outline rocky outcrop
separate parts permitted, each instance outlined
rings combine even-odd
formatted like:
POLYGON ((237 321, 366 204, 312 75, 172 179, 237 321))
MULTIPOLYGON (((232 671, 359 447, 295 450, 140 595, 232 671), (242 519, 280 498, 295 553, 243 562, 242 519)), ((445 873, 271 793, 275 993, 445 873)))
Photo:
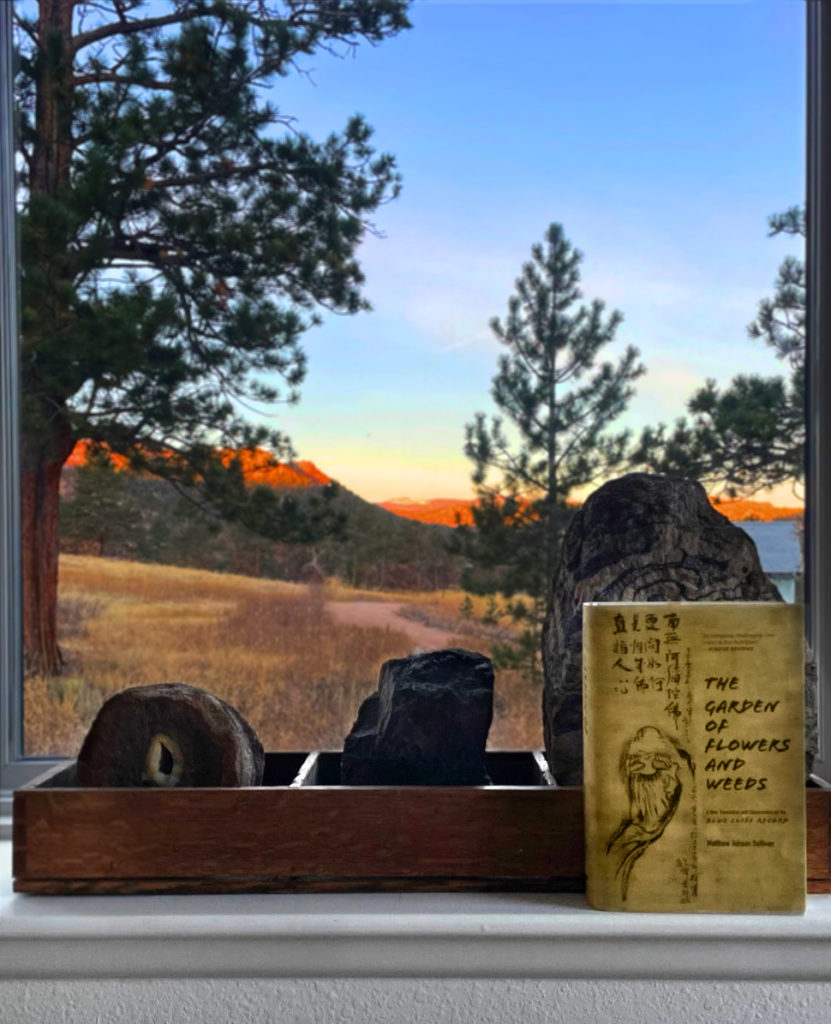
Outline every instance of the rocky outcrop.
POLYGON ((78 783, 82 786, 236 787, 261 785, 264 765, 263 748, 252 728, 230 704, 203 690, 182 683, 169 683, 128 688, 108 699, 99 711, 83 743, 78 759, 78 783))
POLYGON ((345 741, 341 764, 341 782, 345 785, 481 785, 489 782, 484 762, 485 746, 492 718, 494 674, 490 660, 483 655, 459 649, 445 649, 388 661, 382 666, 378 691, 362 703, 355 725, 345 741))
MULTIPOLYGON (((593 493, 576 513, 565 536, 561 560, 553 581, 543 640, 544 682, 543 719, 547 758, 554 776, 560 785, 578 785, 582 780, 582 604, 594 601, 779 601, 781 596, 762 571, 756 548, 749 536, 710 506, 704 487, 694 481, 644 474, 631 474, 605 484, 593 493)), ((815 698, 808 686, 808 721, 815 720, 815 698)), ((810 725, 807 744, 809 751, 816 749, 810 725)))

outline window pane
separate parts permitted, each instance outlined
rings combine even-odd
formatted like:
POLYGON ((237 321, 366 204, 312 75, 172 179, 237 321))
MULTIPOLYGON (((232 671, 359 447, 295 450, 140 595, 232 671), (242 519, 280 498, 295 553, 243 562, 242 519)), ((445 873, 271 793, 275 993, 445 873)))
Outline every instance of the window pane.
MULTIPOLYGON (((177 679, 210 689, 234 703, 258 730, 267 749, 339 748, 384 660, 420 649, 457 645, 491 654, 498 665, 492 747, 541 747, 539 628, 555 552, 538 534, 553 519, 560 535, 572 510, 598 483, 633 466, 698 475, 726 515, 744 520, 784 598, 801 600, 803 377, 804 26, 801 6, 774 0, 743 4, 421 4, 410 10, 407 30, 392 4, 376 23, 347 33, 323 19, 320 44, 247 90, 241 54, 257 33, 239 2, 223 24, 190 19, 194 4, 127 3, 129 24, 160 17, 165 23, 124 37, 113 3, 77 4, 70 22, 51 4, 52 39, 76 38, 74 64, 57 48, 42 65, 30 63, 43 35, 37 2, 18 3, 23 356, 23 535, 26 633, 25 746, 27 754, 73 754, 103 699, 126 686, 177 679), (572 331, 592 367, 558 384, 557 485, 545 445, 550 416, 546 401, 522 389, 522 328, 523 266, 556 245, 580 276, 581 299, 562 305, 566 318, 596 299, 605 303, 590 339, 572 331), (613 380, 597 410, 582 389, 606 361, 613 380), (626 444, 582 444, 581 424, 601 425, 600 440, 630 431, 626 444), (359 110, 375 133, 349 120, 359 110)), ((567 270, 552 283, 540 266, 539 296, 568 295, 567 270)))

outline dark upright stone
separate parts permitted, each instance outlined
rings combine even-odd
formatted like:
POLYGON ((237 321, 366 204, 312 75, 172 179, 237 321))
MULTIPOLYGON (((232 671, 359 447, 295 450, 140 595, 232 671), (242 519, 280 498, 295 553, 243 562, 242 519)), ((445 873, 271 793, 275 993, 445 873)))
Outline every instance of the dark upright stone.
MULTIPOLYGON (((543 639, 544 672, 543 719, 547 759, 559 785, 579 785, 582 781, 582 608, 584 602, 633 601, 781 601, 777 589, 762 571, 755 545, 748 535, 712 507, 702 486, 695 481, 644 474, 630 474, 605 484, 592 494, 576 513, 565 536, 560 564, 553 580, 543 639)), ((815 699, 810 685, 807 689, 808 722, 815 721, 815 699)), ((812 729, 809 724, 807 747, 812 750, 812 729)))
POLYGON ((446 649, 388 661, 382 666, 378 692, 362 704, 356 723, 345 742, 341 768, 341 782, 347 785, 483 785, 489 783, 484 760, 486 740, 492 718, 494 674, 490 660, 483 655, 458 649, 446 649))
POLYGON ((377 692, 364 700, 359 709, 357 719, 344 743, 340 770, 342 783, 350 785, 371 785, 375 783, 373 754, 375 746, 380 698, 377 692))

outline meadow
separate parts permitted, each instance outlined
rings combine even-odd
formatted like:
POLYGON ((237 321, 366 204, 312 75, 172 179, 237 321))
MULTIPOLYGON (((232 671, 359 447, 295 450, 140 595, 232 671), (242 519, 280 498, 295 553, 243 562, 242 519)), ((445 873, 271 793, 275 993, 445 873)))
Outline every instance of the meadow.
MULTIPOLYGON (((79 555, 60 557, 59 640, 66 667, 57 679, 29 678, 24 683, 24 733, 26 754, 74 756, 94 715, 107 697, 125 687, 165 681, 184 682, 207 689, 234 704, 255 728, 267 750, 340 749, 363 699, 375 689, 383 661, 411 653, 415 646, 402 621, 402 630, 336 623, 326 609, 329 602, 385 599, 403 603, 412 619, 448 630, 448 644, 488 653, 493 634, 459 615, 465 594, 457 589, 434 593, 360 591, 333 582, 313 586, 228 574, 79 555)), ((541 747, 541 691, 516 672, 497 672, 490 749, 535 749, 541 747)), ((473 598, 475 615, 484 611, 484 600, 473 598)))

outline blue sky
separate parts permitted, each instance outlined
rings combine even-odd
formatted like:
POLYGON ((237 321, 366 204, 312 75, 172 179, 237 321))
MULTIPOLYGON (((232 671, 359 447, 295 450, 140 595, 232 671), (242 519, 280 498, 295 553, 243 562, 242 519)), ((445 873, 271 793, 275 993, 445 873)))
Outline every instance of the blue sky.
POLYGON ((477 410, 494 411, 488 391, 500 348, 487 326, 492 315, 502 316, 523 262, 550 222, 561 221, 571 241, 584 252, 583 289, 586 299, 598 297, 625 314, 613 349, 636 344, 648 369, 625 421, 634 428, 680 415, 692 390, 710 375, 723 383, 739 371, 777 372, 774 356, 744 333, 759 299, 769 294, 782 255, 801 252, 796 239, 767 239, 767 215, 801 201, 804 189, 804 4, 792 0, 692 3, 496 3, 427 1, 413 6, 413 30, 341 60, 318 53, 302 62, 311 75, 282 80, 273 99, 315 137, 341 128, 350 114, 361 111, 375 128, 377 148, 394 153, 404 177, 403 195, 374 216, 385 237, 368 239, 359 251, 374 312, 350 318, 332 317, 305 337, 309 371, 298 407, 280 409, 275 423, 290 434, 300 454, 369 499, 469 496, 469 464, 462 454, 464 426, 477 410))

